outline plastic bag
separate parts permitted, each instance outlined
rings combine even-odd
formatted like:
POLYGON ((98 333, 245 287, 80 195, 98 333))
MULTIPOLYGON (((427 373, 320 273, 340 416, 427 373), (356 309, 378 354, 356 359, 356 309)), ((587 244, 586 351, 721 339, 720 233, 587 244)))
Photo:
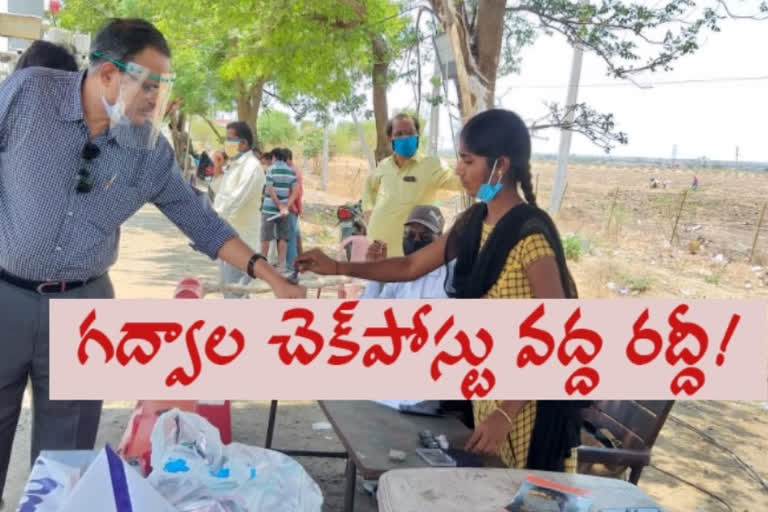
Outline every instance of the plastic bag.
POLYGON ((16 512, 56 512, 77 482, 82 474, 80 468, 74 467, 40 456, 34 464, 18 508, 16 512))
POLYGON ((148 479, 168 500, 182 512, 246 512, 255 511, 286 512, 320 512, 324 500, 320 488, 297 461, 279 452, 235 443, 224 446, 219 437, 218 431, 199 415, 174 410, 162 415, 158 420, 152 434, 152 472, 148 479))
POLYGON ((197 412, 197 401, 138 401, 118 447, 117 453, 144 476, 148 475, 151 471, 151 435, 157 419, 162 413, 175 408, 193 412, 197 412))

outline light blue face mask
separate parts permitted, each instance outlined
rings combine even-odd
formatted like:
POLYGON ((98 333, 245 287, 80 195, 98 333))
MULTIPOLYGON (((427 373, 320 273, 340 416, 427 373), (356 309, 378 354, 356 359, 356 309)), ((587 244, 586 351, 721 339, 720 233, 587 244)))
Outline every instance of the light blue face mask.
POLYGON ((415 135, 412 136, 393 139, 392 144, 394 152, 405 158, 411 158, 417 151, 419 143, 419 137, 415 135))
POLYGON ((487 183, 481 184, 476 196, 480 201, 487 203, 494 199, 501 189, 502 187, 502 180, 500 175, 496 184, 492 185, 490 183, 494 176, 498 161, 496 158, 487 183))

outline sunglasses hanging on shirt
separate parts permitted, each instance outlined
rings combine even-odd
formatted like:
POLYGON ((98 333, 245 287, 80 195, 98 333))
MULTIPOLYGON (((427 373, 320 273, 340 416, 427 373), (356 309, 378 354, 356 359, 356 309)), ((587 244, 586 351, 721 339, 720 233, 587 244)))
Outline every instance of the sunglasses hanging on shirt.
POLYGON ((77 174, 77 179, 76 190, 78 194, 83 194, 91 192, 94 182, 88 169, 92 161, 100 155, 100 151, 99 147, 89 141, 84 146, 81 153, 82 165, 77 174))

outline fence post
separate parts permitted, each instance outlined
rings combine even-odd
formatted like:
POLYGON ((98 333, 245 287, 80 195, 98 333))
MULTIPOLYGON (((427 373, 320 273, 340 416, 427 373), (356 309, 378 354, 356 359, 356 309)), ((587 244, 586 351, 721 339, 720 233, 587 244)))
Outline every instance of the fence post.
POLYGON ((688 193, 688 189, 685 189, 683 195, 678 213, 675 221, 671 238, 669 243, 673 243, 675 237, 677 233, 677 229, 678 225, 688 193))
POLYGON ((617 186, 614 196, 611 208, 610 209, 606 227, 606 231, 608 231, 616 205, 619 192, 620 188, 617 186))
POLYGON ((768 206, 768 201, 763 206, 759 219, 755 233, 753 243, 750 254, 750 262, 754 261, 753 260, 762 223, 764 219, 766 211, 766 207, 768 206))

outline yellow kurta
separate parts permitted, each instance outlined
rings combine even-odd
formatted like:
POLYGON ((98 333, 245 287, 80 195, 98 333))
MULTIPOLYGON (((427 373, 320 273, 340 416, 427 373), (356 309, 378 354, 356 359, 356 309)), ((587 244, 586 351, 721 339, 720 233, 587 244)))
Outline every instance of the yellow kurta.
MULTIPOLYGON (((496 299, 518 299, 533 298, 532 288, 527 276, 527 269, 530 264, 545 256, 554 256, 554 252, 545 237, 540 234, 532 234, 523 239, 510 251, 506 264, 497 281, 483 298, 496 299)), ((526 467, 531 438, 536 419, 536 401, 529 401, 514 418, 514 424, 505 442, 501 445, 499 454, 503 462, 509 467, 522 468, 526 467)), ((477 400, 473 402, 474 417, 476 425, 485 420, 495 409, 501 405, 502 401, 477 400)), ((576 472, 576 455, 574 449, 565 464, 565 471, 576 472)), ((485 243, 494 227, 483 224, 481 247, 485 243)))
POLYGON ((435 203, 437 192, 442 189, 462 191, 462 186, 454 171, 443 164, 438 157, 421 157, 416 155, 401 168, 396 165, 392 156, 382 160, 372 174, 366 180, 363 188, 362 201, 363 211, 372 211, 367 230, 369 240, 379 240, 386 243, 389 257, 402 256, 403 226, 412 208, 419 205, 431 205, 435 203))

